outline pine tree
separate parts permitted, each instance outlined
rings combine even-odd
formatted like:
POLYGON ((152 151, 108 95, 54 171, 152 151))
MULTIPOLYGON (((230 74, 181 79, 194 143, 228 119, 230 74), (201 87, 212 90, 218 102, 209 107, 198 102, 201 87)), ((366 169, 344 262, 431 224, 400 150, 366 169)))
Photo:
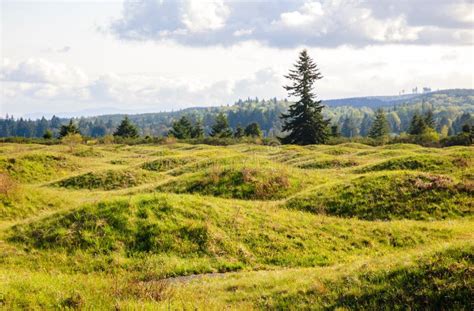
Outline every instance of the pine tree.
POLYGON ((256 137, 260 137, 262 136, 262 132, 258 123, 254 122, 248 125, 247 126, 244 131, 245 136, 256 137))
POLYGON ((174 137, 178 139, 187 139, 191 138, 192 126, 190 122, 186 116, 182 116, 178 121, 173 122, 172 127, 173 128, 169 131, 169 135, 174 137))
POLYGON ((375 115, 373 123, 368 136, 371 138, 375 139, 379 139, 383 138, 389 134, 389 127, 385 114, 382 109, 378 109, 375 113, 375 115))
POLYGON ((357 136, 358 133, 357 128, 354 121, 352 117, 346 117, 344 121, 342 126, 341 133, 343 136, 351 138, 357 136))
POLYGON ((202 121, 198 120, 191 129, 191 138, 200 138, 204 137, 204 130, 203 126, 202 121))
POLYGON ((368 136, 368 135, 372 126, 372 119, 370 115, 366 113, 363 118, 361 122, 360 129, 360 135, 364 137, 368 136))
POLYGON ((44 132, 43 137, 44 139, 48 140, 53 138, 53 134, 51 130, 48 129, 44 132))
POLYGON ((340 137, 339 125, 335 124, 331 126, 331 136, 334 137, 340 137))
POLYGON ((244 135, 244 130, 240 124, 238 124, 234 132, 234 138, 242 138, 245 134, 244 135))
POLYGON ((215 122, 212 127, 211 130, 210 136, 214 137, 225 138, 232 137, 232 131, 229 126, 227 118, 224 113, 220 112, 217 116, 216 115, 215 122))
POLYGON ((427 127, 432 128, 430 129, 435 129, 436 125, 436 123, 434 119, 434 116, 432 110, 428 110, 425 114, 424 121, 427 127))
POLYGON ((283 119, 284 123, 282 128, 284 132, 289 132, 289 134, 281 139, 283 143, 304 145, 311 144, 321 144, 327 141, 329 134, 328 128, 329 120, 324 120, 321 111, 325 107, 321 105, 321 101, 316 99, 316 94, 313 93, 314 83, 318 80, 323 79, 317 66, 304 49, 300 54, 297 62, 286 77, 292 81, 292 84, 283 88, 288 91, 289 95, 298 97, 298 101, 290 105, 287 113, 281 115, 281 119, 283 119))
POLYGON ((113 135, 122 137, 133 138, 138 137, 138 131, 135 125, 131 123, 131 122, 128 117, 129 116, 126 116, 117 128, 113 135))
POLYGON ((75 123, 74 125, 72 118, 67 125, 62 125, 60 128, 59 137, 61 138, 71 134, 81 134, 75 123))
POLYGON ((426 131, 427 127, 426 123, 424 118, 416 113, 417 114, 414 114, 410 123, 409 134, 414 135, 420 135, 424 133, 426 131))

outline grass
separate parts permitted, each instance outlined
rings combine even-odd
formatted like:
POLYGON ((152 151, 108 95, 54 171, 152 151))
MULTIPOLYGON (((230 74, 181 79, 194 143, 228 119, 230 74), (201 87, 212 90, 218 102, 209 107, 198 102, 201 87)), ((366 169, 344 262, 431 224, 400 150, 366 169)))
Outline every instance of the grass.
POLYGON ((72 189, 95 189, 112 190, 133 187, 145 182, 146 176, 144 173, 136 170, 105 170, 107 171, 94 172, 90 172, 76 176, 70 177, 59 181, 53 184, 57 186, 72 189))
POLYGON ((263 146, 242 144, 223 147, 174 143, 167 145, 110 145, 78 148, 72 154, 63 145, 49 146, 4 144, 0 149, 0 307, 8 309, 200 309, 204 310, 245 309, 377 309, 389 305, 394 308, 438 309, 448 305, 455 309, 470 309, 472 292, 473 227, 473 147, 434 149, 404 144, 376 147, 354 144, 331 146, 263 146))
POLYGON ((336 183, 327 187, 320 187, 310 193, 296 196, 289 200, 286 206, 289 208, 310 211, 316 213, 347 217, 354 217, 369 220, 410 219, 424 220, 454 218, 472 215, 474 208, 474 203, 472 199, 474 194, 474 183, 458 182, 448 176, 398 171, 400 172, 395 172, 364 175, 345 182, 336 183))

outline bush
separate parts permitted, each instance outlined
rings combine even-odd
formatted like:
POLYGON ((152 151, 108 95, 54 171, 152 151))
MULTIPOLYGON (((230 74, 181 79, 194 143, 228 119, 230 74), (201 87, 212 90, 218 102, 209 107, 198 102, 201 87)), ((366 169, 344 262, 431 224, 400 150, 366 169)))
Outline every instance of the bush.
POLYGON ((452 146, 469 146, 472 144, 472 140, 469 134, 464 132, 457 135, 444 138, 441 141, 441 145, 445 147, 452 146))
POLYGON ((5 198, 9 198, 14 194, 17 189, 18 185, 17 184, 9 175, 4 173, 0 173, 0 195, 4 196, 5 198))
POLYGON ((75 147, 79 144, 82 143, 83 139, 81 135, 77 133, 73 134, 71 133, 72 134, 68 134, 61 138, 62 145, 63 144, 68 146, 71 153, 73 152, 75 147))

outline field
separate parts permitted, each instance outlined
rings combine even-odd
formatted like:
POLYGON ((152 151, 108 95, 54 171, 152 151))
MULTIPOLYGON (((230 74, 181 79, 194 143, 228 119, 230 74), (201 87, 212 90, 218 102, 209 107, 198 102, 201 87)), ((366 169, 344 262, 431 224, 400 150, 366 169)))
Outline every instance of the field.
POLYGON ((375 147, 351 143, 332 146, 265 146, 244 144, 225 147, 174 143, 166 145, 116 145, 78 146, 73 150, 61 145, 3 144, 0 149, 0 307, 8 309, 46 309, 61 308, 106 310, 149 309, 189 309, 212 310, 235 309, 377 309, 381 308, 448 309, 472 309, 474 290, 474 182, 474 147, 427 148, 415 145, 390 145, 375 147))

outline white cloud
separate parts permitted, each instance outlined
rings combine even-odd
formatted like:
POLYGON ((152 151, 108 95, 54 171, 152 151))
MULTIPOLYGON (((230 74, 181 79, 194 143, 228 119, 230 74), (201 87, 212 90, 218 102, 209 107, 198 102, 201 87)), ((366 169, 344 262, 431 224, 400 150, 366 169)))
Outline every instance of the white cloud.
POLYGON ((315 2, 310 1, 305 3, 299 10, 295 11, 282 13, 280 17, 284 25, 291 27, 309 26, 310 24, 315 22, 322 17, 324 13, 322 7, 321 3, 315 2))
POLYGON ((122 17, 112 24, 111 28, 113 33, 120 38, 135 40, 171 40, 187 45, 197 46, 220 45, 231 45, 248 40, 256 40, 270 46, 283 47, 295 47, 300 45, 333 47, 343 45, 365 46, 372 44, 406 43, 411 44, 450 44, 471 45, 474 41, 472 34, 474 4, 469 0, 437 1, 428 2, 424 0, 326 0, 316 1, 312 0, 238 1, 223 0, 201 1, 144 0, 140 2, 125 2, 122 17))
POLYGON ((227 104, 231 104, 239 98, 245 98, 249 96, 270 97, 283 95, 281 87, 282 79, 281 75, 268 68, 237 80, 229 79, 207 83, 201 80, 168 78, 157 75, 129 74, 104 74, 97 77, 88 77, 80 70, 44 60, 29 60, 17 63, 4 59, 0 77, 2 92, 0 96, 3 112, 24 113, 39 111, 57 110, 57 105, 64 112, 91 108, 112 106, 120 109, 132 109, 136 108, 142 111, 151 109, 155 111, 177 109, 195 106, 213 106, 227 104))
POLYGON ((79 68, 57 63, 52 63, 40 58, 31 58, 16 64, 14 64, 8 60, 4 60, 3 65, 0 69, 2 79, 10 81, 41 83, 56 83, 64 85, 79 85, 87 83, 87 75, 79 68))
POLYGON ((183 24, 192 32, 199 32, 215 30, 222 28, 224 25, 229 13, 229 8, 224 4, 222 0, 209 0, 205 1, 195 0, 186 0, 183 7, 182 20, 183 24))

